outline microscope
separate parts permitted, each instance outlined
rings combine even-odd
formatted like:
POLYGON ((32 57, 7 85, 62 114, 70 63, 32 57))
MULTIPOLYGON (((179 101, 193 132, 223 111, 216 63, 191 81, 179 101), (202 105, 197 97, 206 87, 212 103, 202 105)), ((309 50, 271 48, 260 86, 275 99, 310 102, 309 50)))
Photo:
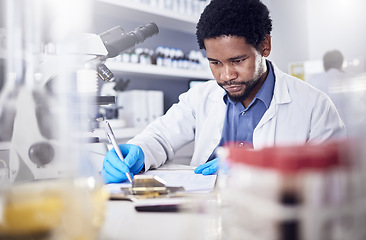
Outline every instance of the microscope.
MULTIPOLYGON (((54 94, 62 94, 62 89, 60 93, 51 93, 46 90, 54 78, 60 78, 65 76, 56 76, 54 67, 58 61, 55 57, 54 59, 46 60, 41 64, 43 70, 40 79, 42 87, 38 88, 37 91, 19 91, 15 107, 16 112, 14 117, 13 132, 10 145, 9 168, 9 178, 10 182, 17 182, 33 180, 56 178, 62 176, 68 166, 65 166, 64 158, 68 155, 60 151, 60 147, 63 143, 60 139, 63 133, 55 128, 58 118, 54 111, 63 111, 61 106, 60 110, 54 102, 54 94)), ((98 35, 92 34, 85 34, 77 40, 76 48, 68 49, 65 52, 71 56, 77 55, 78 62, 82 59, 81 64, 75 67, 76 77, 77 83, 75 83, 76 88, 79 88, 79 82, 86 82, 88 84, 99 77, 104 81, 113 81, 114 77, 113 73, 104 64, 107 59, 115 57, 123 52, 132 48, 137 44, 142 43, 144 40, 157 34, 160 31, 155 23, 151 22, 143 26, 141 26, 130 32, 126 32, 119 26, 111 29, 98 35)), ((115 103, 114 97, 103 98, 103 96, 96 96, 95 90, 91 90, 92 93, 88 99, 93 103, 85 103, 98 105, 111 103, 115 103)), ((71 101, 79 101, 78 96, 70 96, 71 101)), ((89 90, 85 89, 76 94, 87 94, 89 90)), ((84 111, 81 107, 79 111, 84 111)))

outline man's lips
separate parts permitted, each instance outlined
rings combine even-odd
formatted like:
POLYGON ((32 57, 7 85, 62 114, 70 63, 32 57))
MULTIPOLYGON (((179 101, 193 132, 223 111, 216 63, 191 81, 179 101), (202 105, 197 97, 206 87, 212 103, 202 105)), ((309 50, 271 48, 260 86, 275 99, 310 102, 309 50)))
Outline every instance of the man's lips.
POLYGON ((241 90, 242 89, 242 85, 232 85, 228 86, 224 86, 224 89, 229 92, 236 92, 241 90))

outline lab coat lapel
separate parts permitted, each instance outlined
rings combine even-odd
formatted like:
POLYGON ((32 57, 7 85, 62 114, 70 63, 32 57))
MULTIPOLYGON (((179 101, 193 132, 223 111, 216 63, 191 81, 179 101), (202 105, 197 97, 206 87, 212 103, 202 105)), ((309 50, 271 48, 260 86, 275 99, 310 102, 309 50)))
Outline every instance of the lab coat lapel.
POLYGON ((215 149, 219 143, 221 138, 226 112, 226 105, 223 100, 223 97, 225 93, 223 89, 221 88, 216 91, 212 93, 209 97, 209 99, 216 103, 212 105, 210 110, 210 114, 209 119, 210 117, 212 124, 212 128, 211 130, 212 132, 211 136, 213 140, 208 142, 210 143, 207 147, 207 155, 210 156, 211 154, 215 149))
MULTIPOLYGON (((275 80, 274 93, 271 103, 268 109, 265 113, 260 121, 254 131, 254 136, 259 135, 255 133, 258 132, 263 131, 262 128, 265 128, 265 133, 266 139, 262 139, 258 142, 266 142, 266 145, 274 145, 275 141, 276 131, 277 112, 280 106, 280 105, 290 103, 291 99, 288 88, 286 79, 286 75, 282 72, 272 63, 271 63, 273 67, 275 76, 275 80)), ((264 134, 259 134, 262 136, 264 134)), ((255 145, 255 141, 253 144, 255 145)))
POLYGON ((226 110, 226 106, 223 99, 225 92, 222 88, 218 87, 208 95, 206 101, 206 113, 204 117, 204 122, 199 135, 196 135, 195 150, 194 154, 192 158, 191 165, 196 166, 200 165, 206 162, 209 157, 215 149, 219 143, 221 137, 226 110))
POLYGON ((211 113, 213 118, 214 117, 216 124, 217 127, 218 125, 218 128, 212 129, 215 131, 214 136, 219 135, 221 139, 221 137, 223 126, 224 121, 226 113, 226 105, 224 102, 223 98, 225 94, 225 92, 221 87, 215 91, 211 94, 209 96, 210 100, 211 100, 216 103, 212 105, 212 109, 210 111, 210 115, 211 113))

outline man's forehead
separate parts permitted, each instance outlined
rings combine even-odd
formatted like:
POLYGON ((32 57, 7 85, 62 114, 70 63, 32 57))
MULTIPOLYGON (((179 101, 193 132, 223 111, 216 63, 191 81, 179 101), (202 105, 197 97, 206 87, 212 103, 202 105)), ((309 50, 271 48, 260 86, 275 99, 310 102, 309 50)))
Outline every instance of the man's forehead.
POLYGON ((252 52, 254 47, 246 43, 245 38, 241 37, 231 36, 219 36, 221 37, 205 39, 206 52, 207 58, 222 59, 234 59, 239 58, 252 52))

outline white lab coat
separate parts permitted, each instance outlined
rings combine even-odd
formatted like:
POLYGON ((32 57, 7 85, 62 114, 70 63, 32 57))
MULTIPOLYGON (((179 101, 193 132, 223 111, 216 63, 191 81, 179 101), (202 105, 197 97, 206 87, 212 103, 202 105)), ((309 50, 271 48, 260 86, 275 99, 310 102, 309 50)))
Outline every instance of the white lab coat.
POLYGON ((341 93, 336 90, 342 89, 344 86, 348 86, 352 76, 343 71, 335 68, 332 68, 327 71, 313 75, 306 80, 308 83, 328 95, 336 107, 339 114, 343 122, 346 123, 348 119, 346 118, 350 116, 346 114, 348 107, 346 106, 347 98, 341 93))
MULTIPOLYGON (((179 96, 179 102, 171 107, 166 114, 149 125, 143 132, 132 139, 128 143, 139 145, 145 154, 145 170, 158 167, 174 157, 176 151, 191 141, 195 140, 195 147, 191 162, 192 167, 205 163, 220 141, 226 112, 226 106, 223 100, 224 92, 214 79, 194 87, 179 96)), ((275 79, 274 95, 269 108, 265 113, 255 129, 253 136, 253 145, 255 149, 268 146, 292 144, 303 144, 309 142, 319 143, 332 138, 344 138, 346 134, 344 125, 339 116, 333 104, 325 94, 300 80, 282 72, 273 64, 275 79)))

